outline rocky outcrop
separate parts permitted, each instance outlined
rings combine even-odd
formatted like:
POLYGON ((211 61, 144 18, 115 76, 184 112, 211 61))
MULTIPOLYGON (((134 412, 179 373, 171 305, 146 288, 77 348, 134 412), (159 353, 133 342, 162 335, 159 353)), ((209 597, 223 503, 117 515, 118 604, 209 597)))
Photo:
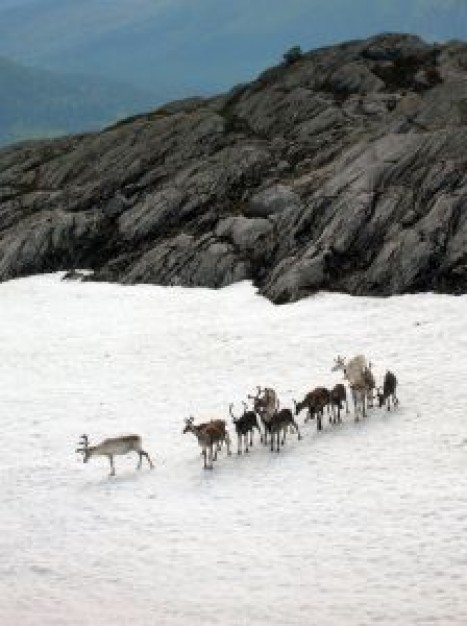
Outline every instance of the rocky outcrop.
POLYGON ((467 43, 430 45, 413 36, 389 34, 301 54, 263 73, 253 82, 211 99, 196 98, 169 104, 153 112, 125 120, 103 132, 21 144, 0 151, 0 280, 58 269, 86 268, 94 270, 93 279, 129 283, 146 282, 167 285, 220 287, 244 279, 252 279, 265 296, 278 303, 291 302, 321 289, 379 295, 429 290, 460 294, 467 292, 467 43))

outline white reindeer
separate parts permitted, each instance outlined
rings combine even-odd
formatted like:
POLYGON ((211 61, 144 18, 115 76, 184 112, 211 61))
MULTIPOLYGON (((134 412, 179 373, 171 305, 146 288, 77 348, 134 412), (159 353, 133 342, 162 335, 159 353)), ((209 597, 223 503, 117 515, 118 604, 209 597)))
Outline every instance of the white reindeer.
POLYGON ((267 444, 267 436, 271 431, 271 422, 273 415, 275 415, 279 409, 280 403, 276 393, 274 389, 267 387, 263 389, 259 386, 257 386, 257 392, 256 396, 248 394, 248 398, 253 400, 253 410, 259 415, 264 427, 264 439, 261 435, 261 441, 265 444, 267 444))
POLYGON ((79 447, 75 451, 83 454, 83 462, 87 463, 89 459, 95 456, 106 456, 109 460, 111 469, 110 476, 115 476, 115 470, 113 457, 117 455, 124 455, 135 451, 139 456, 139 461, 136 469, 141 469, 142 463, 142 457, 145 456, 152 470, 154 466, 148 453, 142 449, 142 438, 138 435, 128 435, 105 439, 97 445, 93 446, 89 446, 89 439, 87 435, 82 435, 79 442, 79 447))
POLYGON ((346 362, 345 358, 338 356, 335 360, 335 365, 332 367, 332 371, 343 370, 345 379, 348 380, 352 395, 354 406, 355 416, 355 420, 358 421, 360 411, 363 417, 366 417, 366 411, 365 400, 373 397, 368 374, 372 375, 364 355, 358 355, 346 362))

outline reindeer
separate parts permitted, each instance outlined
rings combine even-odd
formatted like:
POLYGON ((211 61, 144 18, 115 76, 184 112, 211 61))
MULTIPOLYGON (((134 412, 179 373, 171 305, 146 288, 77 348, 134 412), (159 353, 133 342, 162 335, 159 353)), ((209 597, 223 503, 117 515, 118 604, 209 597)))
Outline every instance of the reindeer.
POLYGON ((344 377, 349 383, 353 399, 355 414, 355 421, 358 421, 358 417, 360 409, 364 418, 366 414, 365 400, 371 392, 369 388, 368 375, 365 371, 369 372, 365 356, 359 355, 346 362, 345 358, 338 356, 335 360, 335 364, 332 368, 332 371, 342 370, 344 373, 344 377))
POLYGON ((105 439, 97 445, 93 446, 89 446, 89 439, 87 435, 82 435, 79 442, 79 446, 75 451, 83 454, 83 462, 87 463, 90 458, 97 456, 105 456, 109 459, 111 471, 109 476, 115 476, 115 471, 113 457, 117 455, 124 455, 130 452, 136 452, 139 456, 139 461, 136 469, 141 469, 142 463, 142 457, 145 456, 152 470, 154 466, 148 453, 142 449, 142 438, 138 435, 129 435, 105 439))
POLYGON ((375 379, 371 370, 372 365, 370 361, 369 366, 364 368, 363 373, 363 379, 365 383, 366 389, 366 394, 367 406, 372 409, 374 405, 374 390, 376 386, 375 379))
POLYGON ((342 383, 338 383, 340 384, 336 384, 330 392, 330 404, 331 404, 334 416, 333 422, 341 423, 341 419, 340 412, 342 409, 342 403, 345 402, 346 411, 347 415, 349 412, 346 388, 342 383), (337 419, 336 421, 335 410, 337 406, 337 419))
POLYGON ((383 386, 383 390, 380 388, 377 390, 378 402, 380 409, 387 400, 387 410, 390 411, 390 403, 391 397, 393 402, 393 409, 399 404, 399 402, 396 396, 397 380, 396 376, 390 371, 387 371, 384 378, 383 386))
POLYGON ((230 438, 224 420, 215 420, 199 425, 194 425, 194 417, 185 418, 185 427, 182 433, 192 432, 197 438, 199 444, 202 449, 202 454, 204 458, 204 469, 213 469, 213 460, 217 460, 218 445, 224 441, 227 446, 227 454, 231 455, 230 446, 230 438), (209 465, 207 461, 209 455, 209 465))
POLYGON ((272 417, 279 409, 279 401, 276 392, 271 388, 267 387, 263 389, 259 386, 257 386, 257 396, 248 395, 248 398, 253 400, 253 406, 254 410, 260 417, 264 427, 264 440, 261 436, 261 441, 267 444, 267 434, 270 433, 270 424, 272 417))
POLYGON ((322 421, 324 408, 330 403, 330 393, 325 387, 318 387, 306 394, 306 395, 302 401, 297 403, 294 399, 293 401, 295 406, 295 415, 297 415, 305 408, 309 409, 304 421, 306 422, 310 419, 314 419, 316 416, 317 422, 317 430, 322 431, 322 421))
POLYGON ((249 453, 248 442, 248 433, 250 436, 250 446, 253 446, 253 431, 255 427, 261 435, 261 431, 259 427, 256 412, 249 410, 247 404, 243 401, 244 411, 242 416, 236 418, 233 412, 233 404, 229 404, 229 411, 236 429, 238 440, 238 448, 237 452, 240 456, 242 452, 242 439, 244 439, 245 445, 245 452, 249 453))
POLYGON ((292 411, 287 408, 283 408, 274 413, 270 422, 271 444, 271 452, 274 451, 274 439, 277 438, 276 451, 280 452, 279 442, 283 445, 285 444, 287 430, 289 426, 293 427, 296 431, 298 435, 298 440, 301 440, 301 434, 297 423, 294 419, 292 411), (281 431, 283 435, 281 443, 280 440, 280 435, 281 431))

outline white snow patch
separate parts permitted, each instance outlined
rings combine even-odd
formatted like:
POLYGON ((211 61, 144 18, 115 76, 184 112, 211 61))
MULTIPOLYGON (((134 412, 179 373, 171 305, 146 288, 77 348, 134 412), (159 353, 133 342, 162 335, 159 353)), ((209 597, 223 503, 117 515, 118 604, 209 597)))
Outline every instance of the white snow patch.
POLYGON ((456 625, 467 624, 467 500, 466 496, 467 436, 465 365, 467 361, 467 298, 431 294, 373 299, 325 293, 289 306, 273 307, 246 282, 220 291, 62 282, 59 274, 13 281, 0 285, 0 413, 3 446, 0 461, 0 624, 6 626, 121 625, 311 625, 421 624, 456 625), (368 419, 355 425, 352 418, 317 435, 313 421, 302 427, 303 441, 292 435, 279 455, 256 444, 250 455, 226 457, 223 451, 212 472, 204 472, 195 437, 181 434, 184 416, 227 418, 229 401, 239 404, 258 384, 276 387, 284 407, 316 385, 338 383, 340 375, 329 370, 337 353, 350 356, 363 352, 373 363, 379 381, 388 367, 398 375, 400 406, 395 413, 374 409, 368 419), (89 433, 92 440, 130 432, 139 433, 157 465, 154 471, 135 472, 136 457, 116 457, 116 478, 108 478, 108 461, 96 458, 84 466, 73 452, 80 434, 89 433))

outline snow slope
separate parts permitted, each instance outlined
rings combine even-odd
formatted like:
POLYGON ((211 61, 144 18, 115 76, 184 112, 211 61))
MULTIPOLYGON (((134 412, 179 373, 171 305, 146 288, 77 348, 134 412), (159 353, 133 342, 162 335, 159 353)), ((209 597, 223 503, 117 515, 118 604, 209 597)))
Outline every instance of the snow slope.
POLYGON ((289 306, 274 307, 245 283, 219 291, 61 282, 59 274, 0 284, 0 415, 3 447, 0 457, 0 626, 127 625, 319 625, 416 624, 459 625, 467 623, 467 505, 466 501, 467 433, 465 369, 467 360, 467 298, 427 294, 378 300, 325 293, 289 306), (279 455, 257 445, 247 457, 222 453, 212 472, 204 472, 195 437, 181 434, 184 416, 227 417, 229 401, 239 404, 258 384, 276 387, 284 406, 319 384, 339 382, 340 374, 329 372, 336 353, 351 355, 362 352, 371 359, 379 379, 388 366, 399 376, 401 405, 395 413, 374 409, 368 419, 356 424, 350 415, 341 427, 328 426, 318 436, 313 421, 302 427, 303 441, 291 436, 279 455), (84 466, 74 453, 78 436, 85 431, 93 439, 129 432, 140 433, 157 469, 135 472, 136 457, 116 457, 116 478, 108 478, 108 461, 96 458, 84 466))

